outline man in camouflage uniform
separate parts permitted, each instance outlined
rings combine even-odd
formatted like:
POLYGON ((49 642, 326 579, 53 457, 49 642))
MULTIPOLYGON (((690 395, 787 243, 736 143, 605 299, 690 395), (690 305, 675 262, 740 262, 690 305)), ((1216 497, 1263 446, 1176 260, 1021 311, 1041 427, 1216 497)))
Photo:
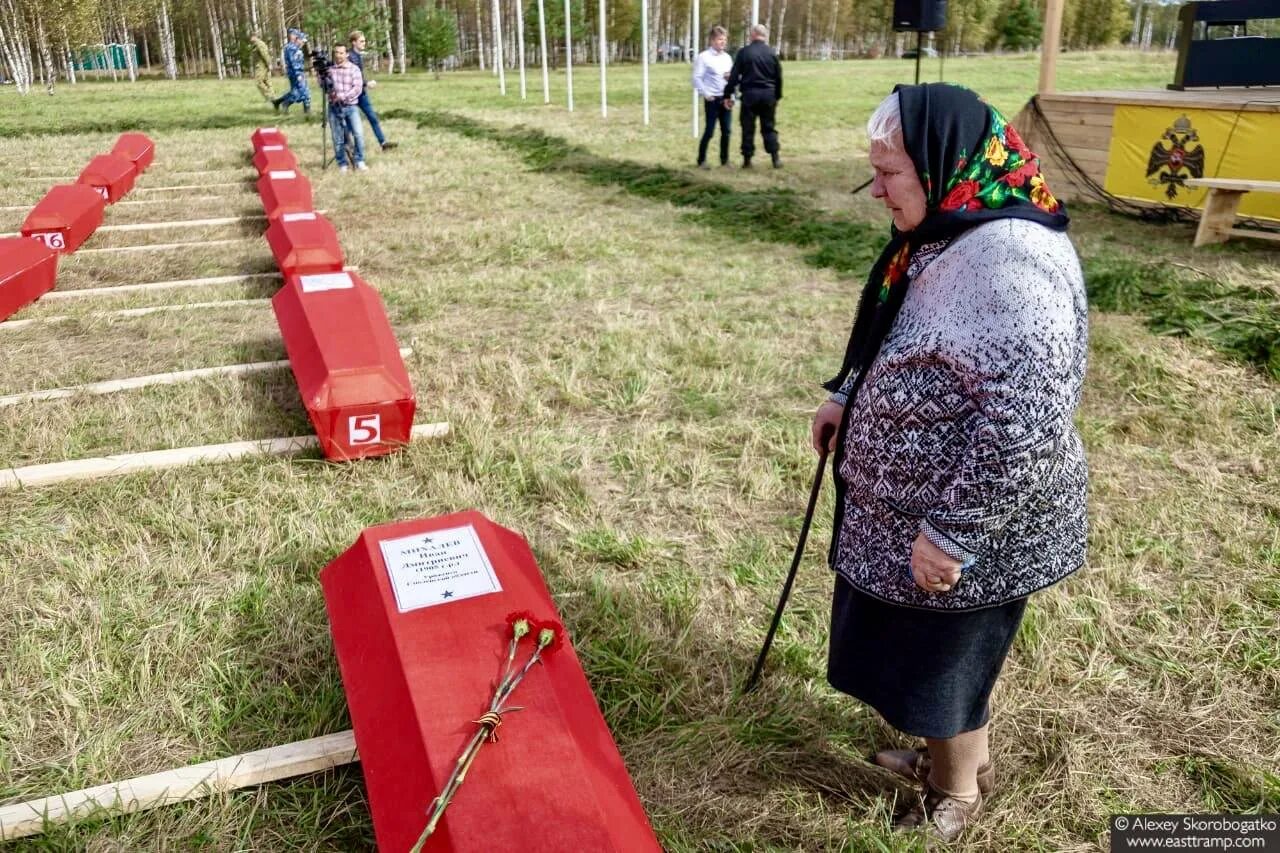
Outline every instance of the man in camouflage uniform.
POLYGON ((303 49, 304 35, 299 29, 291 28, 288 32, 288 43, 285 47, 283 55, 285 69, 291 89, 284 95, 272 102, 278 111, 283 106, 286 111, 291 104, 303 103, 304 114, 310 115, 310 94, 306 77, 307 73, 307 57, 303 49))
POLYGON ((259 91, 266 100, 274 102, 274 97, 270 77, 272 57, 268 46, 262 39, 259 31, 254 31, 251 36, 250 43, 252 50, 252 61, 255 84, 259 91))

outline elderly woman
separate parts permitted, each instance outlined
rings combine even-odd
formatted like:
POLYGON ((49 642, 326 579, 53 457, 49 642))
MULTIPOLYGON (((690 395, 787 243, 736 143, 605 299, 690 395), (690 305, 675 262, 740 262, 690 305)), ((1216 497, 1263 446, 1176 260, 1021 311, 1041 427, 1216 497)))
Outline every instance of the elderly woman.
POLYGON ((967 89, 947 84, 898 86, 868 121, 874 194, 892 213, 892 236, 864 288, 842 369, 826 387, 832 394, 814 416, 813 442, 833 450, 837 500, 830 564, 836 572, 827 678, 834 687, 871 705, 894 729, 925 740, 925 748, 881 751, 873 760, 922 786, 921 797, 896 819, 898 828, 925 828, 942 840, 952 840, 977 817, 994 780, 988 745, 989 697, 1031 595, 1077 570, 1085 559, 1087 465, 1073 421, 1085 372, 1088 311, 1079 261, 1065 233, 1069 218, 1044 181, 1037 159, 1002 115, 967 89))

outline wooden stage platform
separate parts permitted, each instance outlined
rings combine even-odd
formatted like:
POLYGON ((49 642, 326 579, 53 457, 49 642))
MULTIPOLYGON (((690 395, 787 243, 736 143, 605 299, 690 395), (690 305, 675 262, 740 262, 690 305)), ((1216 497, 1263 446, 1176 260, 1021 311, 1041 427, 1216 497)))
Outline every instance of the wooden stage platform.
MULTIPOLYGON (((1107 185, 1107 171, 1112 152, 1113 125, 1118 107, 1154 107, 1169 110, 1171 125, 1179 115, 1192 111, 1212 111, 1221 115, 1234 132, 1242 114, 1280 114, 1280 87, 1242 87, 1178 91, 1172 90, 1108 90, 1065 93, 1048 91, 1039 95, 1014 119, 1014 124, 1041 158, 1045 173, 1055 193, 1067 200, 1100 200, 1101 196, 1067 162, 1051 139, 1046 123, 1072 161, 1099 187, 1107 185)), ((1217 178, 1216 168, 1222 161, 1210 151, 1205 167, 1205 176, 1217 178)), ((1257 145, 1257 140, 1241 137, 1231 142, 1234 147, 1257 145)), ((1256 179, 1276 179, 1269 174, 1238 176, 1256 179)), ((1148 150, 1161 138, 1158 131, 1146 144, 1148 150)), ((1278 121, 1280 117, 1269 117, 1265 122, 1278 121)), ((1204 148, 1212 149, 1207 140, 1204 148)))

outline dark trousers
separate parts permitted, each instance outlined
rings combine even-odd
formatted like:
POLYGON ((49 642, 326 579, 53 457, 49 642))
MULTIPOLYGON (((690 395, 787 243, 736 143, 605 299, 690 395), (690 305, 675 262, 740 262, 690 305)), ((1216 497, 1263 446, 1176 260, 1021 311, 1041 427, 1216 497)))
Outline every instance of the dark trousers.
POLYGON ((779 150, 778 136, 775 126, 776 100, 771 90, 767 92, 743 92, 740 118, 742 130, 741 152, 745 160, 753 156, 755 149, 754 139, 756 120, 759 118, 764 149, 771 155, 777 154, 779 150))
POLYGON ((720 130, 720 161, 723 165, 728 162, 731 131, 731 120, 732 110, 726 107, 722 98, 717 98, 710 100, 704 99, 705 130, 700 140, 697 163, 700 165, 705 162, 708 146, 715 132, 718 123, 720 130))
POLYGON ((373 108, 366 90, 359 97, 356 105, 368 121, 375 137, 379 145, 385 144, 386 139, 381 128, 377 114, 373 108))

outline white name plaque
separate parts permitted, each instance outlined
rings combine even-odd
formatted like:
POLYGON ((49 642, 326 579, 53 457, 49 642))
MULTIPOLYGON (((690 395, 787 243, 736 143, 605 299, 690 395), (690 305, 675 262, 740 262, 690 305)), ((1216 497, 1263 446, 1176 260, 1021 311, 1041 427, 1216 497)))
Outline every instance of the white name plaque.
POLYGON ((297 179, 297 174, 295 170, 271 170, 268 172, 270 179, 276 180, 281 179, 297 179))
POLYGON ((328 273, 303 275, 298 278, 303 292, 308 293, 342 289, 350 289, 355 286, 350 275, 344 272, 328 273))
POLYGON ((283 214, 282 218, 284 222, 305 221, 316 220, 316 214, 313 210, 306 212, 295 212, 283 214))
POLYGON ((500 583, 472 525, 459 527, 379 542, 400 613, 502 591, 500 583))

